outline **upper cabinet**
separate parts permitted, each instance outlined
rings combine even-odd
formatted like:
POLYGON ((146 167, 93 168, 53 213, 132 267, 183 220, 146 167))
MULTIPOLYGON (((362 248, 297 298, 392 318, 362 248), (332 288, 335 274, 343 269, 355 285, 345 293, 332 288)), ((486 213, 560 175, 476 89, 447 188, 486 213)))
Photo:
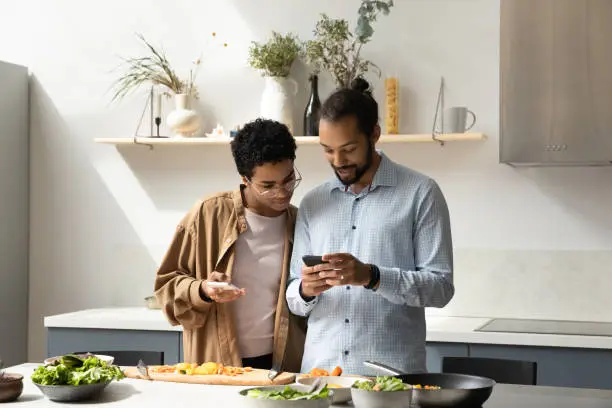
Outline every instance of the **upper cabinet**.
POLYGON ((612 0, 501 0, 501 29, 500 156, 500 162, 517 165, 612 165, 612 23, 612 0))

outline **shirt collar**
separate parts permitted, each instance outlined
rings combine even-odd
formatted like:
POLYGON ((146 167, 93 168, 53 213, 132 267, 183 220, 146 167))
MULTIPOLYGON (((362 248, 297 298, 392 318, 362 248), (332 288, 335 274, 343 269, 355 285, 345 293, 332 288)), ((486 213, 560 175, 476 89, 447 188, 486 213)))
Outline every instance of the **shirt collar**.
MULTIPOLYGON (((389 159, 382 151, 377 149, 377 153, 381 156, 381 161, 377 170, 373 178, 373 180, 369 190, 372 190, 379 186, 397 186, 397 174, 394 162, 389 159)), ((335 176, 329 182, 330 191, 337 189, 345 192, 346 186, 335 176)))

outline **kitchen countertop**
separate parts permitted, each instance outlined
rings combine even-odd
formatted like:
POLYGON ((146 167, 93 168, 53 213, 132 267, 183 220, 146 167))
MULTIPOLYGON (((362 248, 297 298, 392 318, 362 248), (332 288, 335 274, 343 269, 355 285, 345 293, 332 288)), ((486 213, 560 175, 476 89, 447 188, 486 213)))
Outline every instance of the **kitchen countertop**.
POLYGON ((127 307, 123 308, 111 308, 89 309, 68 313, 44 317, 44 327, 78 328, 126 330, 176 331, 182 331, 182 326, 172 326, 167 320, 161 310, 157 309, 150 309, 143 307, 127 307))
MULTIPOLYGON (((427 342, 460 343, 495 344, 535 346, 612 349, 612 337, 587 335, 571 335, 495 332, 475 331, 491 321, 491 318, 454 317, 449 316, 427 316, 427 342)), ((114 308, 92 309, 44 317, 44 325, 48 328, 81 328, 127 330, 182 331, 182 326, 171 326, 166 319, 161 310, 153 310, 142 307, 114 308)))
MULTIPOLYGON (((235 408, 245 407, 244 399, 238 395, 238 391, 246 387, 200 385, 149 381, 132 379, 125 379, 118 382, 111 383, 97 401, 87 402, 89 406, 99 405, 108 408, 141 407, 186 407, 196 404, 208 406, 223 406, 235 408)), ((518 406, 522 408, 608 408, 612 399, 612 391, 602 390, 497 384, 489 400, 484 404, 483 408, 514 408, 518 406)), ((52 402, 45 398, 35 385, 29 379, 29 375, 37 365, 29 363, 7 368, 7 372, 24 374, 24 389, 20 398, 15 402, 10 404, 11 407, 51 407, 72 406, 76 404, 52 402)), ((336 405, 340 407, 353 405, 336 405)))

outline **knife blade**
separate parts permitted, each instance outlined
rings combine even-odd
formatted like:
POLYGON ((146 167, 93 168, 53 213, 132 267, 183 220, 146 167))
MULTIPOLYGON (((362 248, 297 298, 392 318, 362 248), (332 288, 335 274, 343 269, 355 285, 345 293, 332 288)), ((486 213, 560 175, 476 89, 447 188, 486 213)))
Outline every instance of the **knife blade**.
POLYGON ((136 368, 137 368, 138 372, 146 379, 150 379, 150 377, 148 371, 148 366, 144 363, 142 359, 140 359, 136 368))
POLYGON ((269 371, 268 376, 269 380, 273 380, 279 375, 281 370, 280 365, 281 364, 275 364, 269 371))

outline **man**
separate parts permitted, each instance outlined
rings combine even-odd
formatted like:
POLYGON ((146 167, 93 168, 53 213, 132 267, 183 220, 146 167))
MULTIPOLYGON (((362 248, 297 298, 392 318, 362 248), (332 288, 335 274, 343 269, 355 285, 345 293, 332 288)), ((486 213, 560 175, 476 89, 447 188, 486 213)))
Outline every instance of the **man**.
POLYGON ((426 339, 425 307, 444 307, 454 295, 452 268, 453 260, 449 214, 443 195, 435 181, 417 172, 395 163, 374 147, 380 135, 377 104, 368 90, 368 83, 360 79, 349 89, 338 90, 327 99, 322 107, 319 131, 321 145, 336 177, 306 193, 299 207, 291 265, 292 278, 287 290, 287 299, 291 312, 300 316, 308 316, 308 329, 301 372, 307 372, 314 367, 330 369, 338 365, 347 373, 367 375, 382 374, 363 365, 366 360, 381 362, 407 373, 426 372, 426 339), (313 267, 304 266, 302 255, 322 255, 324 263, 313 267))
POLYGON ((304 319, 297 319, 289 313, 284 295, 289 275, 289 262, 292 246, 296 208, 289 204, 293 193, 302 178, 294 165, 296 144, 287 127, 275 121, 258 119, 245 125, 232 140, 231 147, 236 166, 243 183, 233 191, 221 192, 199 201, 179 223, 171 244, 159 268, 155 282, 155 293, 170 324, 183 326, 184 361, 193 363, 216 362, 226 365, 269 369, 282 363, 285 370, 299 371, 305 333, 304 319), (232 282, 235 287, 224 288, 214 287, 210 282, 232 282))

